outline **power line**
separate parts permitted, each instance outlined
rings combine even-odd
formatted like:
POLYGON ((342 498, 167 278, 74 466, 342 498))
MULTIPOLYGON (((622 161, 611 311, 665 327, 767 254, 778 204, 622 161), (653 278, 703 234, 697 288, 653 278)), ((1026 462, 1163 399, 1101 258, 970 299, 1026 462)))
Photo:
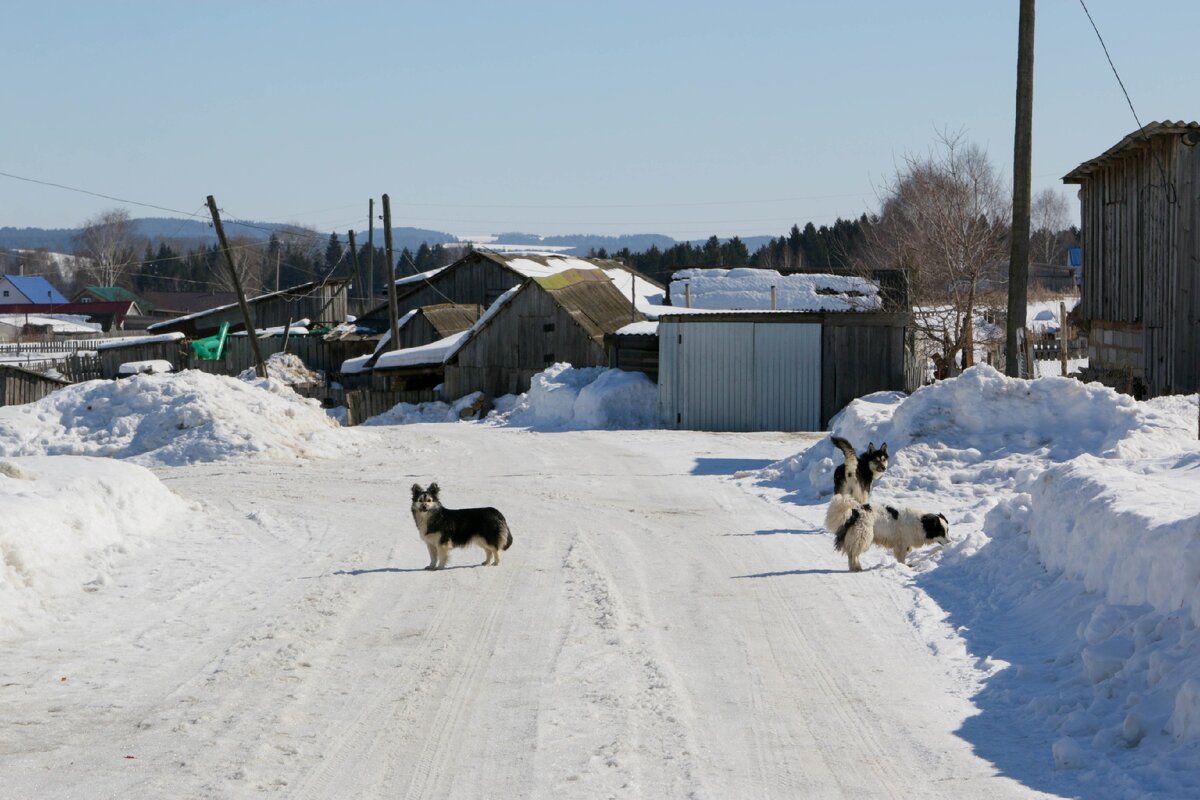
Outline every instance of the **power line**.
POLYGON ((127 204, 150 208, 191 217, 195 216, 196 212, 191 213, 158 205, 136 201, 53 182, 36 179, 0 171, 0 176, 12 179, 61 189, 127 204))
POLYGON ((1137 125, 1140 130, 1143 126, 1134 108, 1132 101, 1110 55, 1103 38, 1084 0, 1079 1, 1100 43, 1104 53, 1112 71, 1118 82, 1137 125))

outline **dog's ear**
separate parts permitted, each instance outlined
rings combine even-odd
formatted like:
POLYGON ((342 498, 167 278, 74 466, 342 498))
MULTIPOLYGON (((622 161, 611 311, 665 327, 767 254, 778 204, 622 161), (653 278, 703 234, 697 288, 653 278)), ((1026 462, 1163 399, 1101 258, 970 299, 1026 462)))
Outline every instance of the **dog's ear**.
POLYGON ((873 442, 869 442, 867 450, 869 451, 867 452, 871 452, 875 450, 873 442))
POLYGON ((880 452, 885 455, 887 455, 887 443, 885 442, 881 445, 880 450, 880 452))
POLYGON ((423 490, 418 484, 414 483, 411 488, 412 498, 414 501, 421 494, 423 490))
POLYGON ((440 488, 436 482, 430 484, 427 491, 435 500, 438 499, 440 488))

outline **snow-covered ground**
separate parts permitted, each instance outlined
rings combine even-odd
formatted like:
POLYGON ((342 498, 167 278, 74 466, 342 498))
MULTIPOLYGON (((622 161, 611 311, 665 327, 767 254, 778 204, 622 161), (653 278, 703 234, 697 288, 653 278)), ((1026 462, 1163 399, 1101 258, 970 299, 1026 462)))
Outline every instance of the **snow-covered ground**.
POLYGON ((0 557, 0 713, 7 722, 0 759, 4 797, 876 797, 1195 797, 1200 790, 1200 511, 1195 397, 1138 403, 1096 386, 1055 378, 1016 382, 982 367, 912 395, 879 394, 854 403, 834 424, 859 447, 887 440, 893 464, 876 486, 876 498, 944 512, 951 521, 951 545, 913 554, 907 567, 872 552, 866 573, 850 574, 821 525, 838 456, 823 434, 715 434, 653 430, 653 385, 638 376, 557 365, 482 423, 457 421, 464 404, 397 408, 368 426, 343 430, 277 380, 241 381, 191 373, 71 386, 34 405, 0 410, 0 557), (516 541, 498 569, 475 568, 483 553, 456 550, 446 572, 424 572, 427 555, 408 516, 408 485, 438 480, 448 506, 496 505, 508 516, 516 541))

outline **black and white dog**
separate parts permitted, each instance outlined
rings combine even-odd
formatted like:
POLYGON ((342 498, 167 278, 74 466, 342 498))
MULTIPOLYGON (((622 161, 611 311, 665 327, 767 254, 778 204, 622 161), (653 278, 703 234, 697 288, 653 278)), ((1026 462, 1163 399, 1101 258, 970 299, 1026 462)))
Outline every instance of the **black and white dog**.
POLYGON ((486 556, 481 565, 500 565, 500 552, 511 547, 513 539, 504 516, 494 508, 447 509, 440 503, 438 483, 432 483, 424 490, 417 483, 412 486, 412 513, 420 536, 429 550, 430 564, 425 568, 431 570, 445 568, 451 549, 476 544, 485 550, 486 556))
POLYGON ((916 548, 937 543, 948 543, 949 529, 948 521, 942 513, 930 513, 908 508, 899 508, 889 505, 861 504, 845 496, 834 496, 827 514, 827 526, 836 523, 837 527, 829 527, 835 536, 835 549, 848 555, 850 571, 861 571, 860 557, 873 545, 890 549, 898 562, 905 563, 908 554, 916 548))
POLYGON ((834 473, 834 486, 836 495, 846 495, 860 503, 868 502, 873 481, 888 468, 888 453, 886 441, 879 449, 875 449, 873 442, 869 444, 866 452, 861 455, 857 454, 850 442, 841 437, 831 435, 831 442, 843 452, 844 464, 837 467, 834 473))

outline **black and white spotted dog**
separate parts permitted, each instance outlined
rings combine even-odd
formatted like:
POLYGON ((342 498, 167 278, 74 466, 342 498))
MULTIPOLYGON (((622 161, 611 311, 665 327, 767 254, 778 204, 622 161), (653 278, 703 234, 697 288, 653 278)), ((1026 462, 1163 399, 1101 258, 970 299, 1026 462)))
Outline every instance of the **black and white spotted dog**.
POLYGON ((848 495, 861 504, 868 502, 873 481, 888 468, 888 451, 886 442, 877 450, 871 442, 864 454, 857 454, 850 442, 841 437, 831 435, 831 442, 843 452, 844 464, 837 467, 834 473, 835 495, 848 495))
POLYGON ((430 564, 425 568, 431 570, 445 568, 451 549, 476 544, 487 552, 482 566, 499 565, 501 552, 511 547, 513 539, 505 518, 497 509, 489 507, 462 509, 448 509, 441 504, 438 483, 432 483, 424 490, 417 483, 412 486, 412 513, 420 536, 429 551, 430 564))
POLYGON ((860 557, 873 545, 889 549, 899 563, 906 563, 907 554, 922 546, 948 543, 949 529, 948 521, 943 514, 878 504, 861 504, 847 497, 835 495, 827 513, 827 524, 837 523, 837 527, 829 529, 835 534, 835 549, 848 555, 850 571, 861 571, 860 557))

